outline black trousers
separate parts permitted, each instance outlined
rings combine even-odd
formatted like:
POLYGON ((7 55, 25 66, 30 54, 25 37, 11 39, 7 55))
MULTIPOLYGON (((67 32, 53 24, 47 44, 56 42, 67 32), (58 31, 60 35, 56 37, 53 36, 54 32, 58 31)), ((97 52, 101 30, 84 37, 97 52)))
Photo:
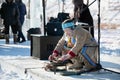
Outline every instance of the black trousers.
POLYGON ((9 34, 10 26, 11 26, 12 32, 13 34, 17 34, 18 28, 16 24, 15 25, 5 25, 5 34, 9 34))

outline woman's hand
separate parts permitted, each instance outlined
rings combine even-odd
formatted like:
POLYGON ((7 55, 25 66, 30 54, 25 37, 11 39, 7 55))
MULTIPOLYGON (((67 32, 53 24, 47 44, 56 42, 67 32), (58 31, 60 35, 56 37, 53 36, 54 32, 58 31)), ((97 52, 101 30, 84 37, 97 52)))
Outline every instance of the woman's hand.
POLYGON ((54 56, 52 55, 50 55, 48 59, 49 61, 53 61, 54 60, 54 56))
POLYGON ((59 58, 58 58, 57 62, 64 62, 66 60, 71 59, 71 56, 69 54, 65 54, 67 55, 64 55, 59 58))
POLYGON ((50 55, 48 59, 50 61, 57 61, 59 57, 60 56, 50 55))

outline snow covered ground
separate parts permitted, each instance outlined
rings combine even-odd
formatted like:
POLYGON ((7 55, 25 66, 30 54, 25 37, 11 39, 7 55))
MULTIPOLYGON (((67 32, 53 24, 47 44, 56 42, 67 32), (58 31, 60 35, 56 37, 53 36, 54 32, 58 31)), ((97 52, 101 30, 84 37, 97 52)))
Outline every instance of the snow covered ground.
MULTIPOLYGON (((101 37, 100 41, 101 41, 100 47, 100 51, 101 55, 100 57, 101 63, 103 67, 111 69, 120 72, 120 29, 103 29, 105 30, 101 30, 101 37)), ((11 38, 10 42, 11 41, 9 45, 4 44, 5 42, 5 40, 4 39, 0 39, 0 59, 7 58, 5 59, 23 58, 30 57, 30 41, 26 41, 25 43, 15 44, 14 45, 11 38)), ((106 1, 101 1, 101 20, 102 23, 112 23, 119 24, 120 18, 119 6, 120 0, 104 0, 106 1)), ((33 80, 30 78, 23 78, 23 77, 18 75, 18 73, 12 72, 10 72, 2 70, 2 66, 0 63, 0 80, 33 80)), ((95 79, 92 77, 104 77, 99 79, 100 80, 120 80, 120 75, 112 74, 114 75, 109 75, 109 74, 105 76, 103 73, 101 76, 97 76, 97 74, 93 74, 96 76, 91 76, 91 74, 90 73, 87 77, 86 75, 81 77, 80 78, 80 79, 91 80, 95 79)), ((95 6, 97 5, 97 0, 91 7, 90 5, 91 12, 95 20, 97 20, 97 11, 95 6)), ((39 9, 38 5, 36 5, 36 3, 40 3, 33 0, 33 2, 36 2, 35 5, 32 5, 32 7, 35 6, 38 8, 34 7, 35 9, 31 9, 32 12, 36 14, 39 9), (35 11, 33 10, 37 10, 35 11)), ((35 18, 35 16, 32 17, 36 19, 33 19, 34 20, 30 22, 35 22, 34 25, 35 27, 36 25, 36 20, 37 20, 38 25, 36 26, 39 26, 38 19, 39 18, 35 18)), ((54 13, 58 11, 52 11, 55 10, 55 5, 54 8, 49 9, 50 10, 54 13), (50 9, 54 9, 52 10, 50 9)), ((29 26, 28 25, 24 25, 26 26, 24 30, 25 33, 29 26)), ((70 9, 67 9, 66 12, 70 12, 71 8, 69 4, 71 3, 68 3, 70 9)), ((96 29, 95 36, 97 40, 97 31, 96 29)), ((71 1, 67 0, 65 0, 69 2, 71 1)), ((46 16, 51 16, 50 14, 46 16)), ((51 13, 52 12, 49 12, 53 15, 55 15, 51 13)), ((25 0, 23 1, 27 1, 29 0, 25 0)), ((51 0, 51 1, 56 2, 52 0, 51 0)), ((68 7, 67 4, 66 6, 68 7)), ((39 15, 38 17, 40 18, 39 15)), ((36 0, 38 1, 40 0, 36 0)), ((32 24, 31 26, 33 26, 32 24)), ((96 80, 98 80, 97 78, 96 80)))
MULTIPOLYGON (((111 69, 114 69, 118 71, 119 73, 120 71, 120 45, 119 47, 120 43, 120 36, 119 38, 120 33, 120 29, 108 29, 104 30, 101 30, 101 46, 100 44, 101 59, 100 59, 103 66, 103 67, 111 69)), ((0 39, 0 59, 6 59, 23 58, 30 57, 30 41, 26 41, 25 43, 15 44, 13 44, 13 40, 11 38, 10 40, 10 44, 5 44, 4 45, 5 41, 4 39, 0 39)), ((13 72, 8 72, 1 69, 1 65, 2 66, 0 63, 0 80, 33 80, 30 78, 26 79, 28 78, 23 79, 21 75, 20 77, 17 73, 13 72)), ((112 74, 112 76, 108 74, 107 76, 104 76, 104 74, 100 76, 99 76, 95 74, 93 75, 96 75, 98 77, 104 77, 99 79, 100 80, 120 80, 120 75, 114 74, 112 74), (109 77, 111 78, 106 78, 109 77)), ((90 75, 92 74, 88 74, 88 75, 83 77, 82 75, 82 79, 89 80, 87 79, 91 80, 94 78, 92 76, 92 79, 90 79, 90 75)), ((95 36, 97 40, 97 30, 95 30, 95 36)), ((81 80, 81 77, 80 78, 81 80)))

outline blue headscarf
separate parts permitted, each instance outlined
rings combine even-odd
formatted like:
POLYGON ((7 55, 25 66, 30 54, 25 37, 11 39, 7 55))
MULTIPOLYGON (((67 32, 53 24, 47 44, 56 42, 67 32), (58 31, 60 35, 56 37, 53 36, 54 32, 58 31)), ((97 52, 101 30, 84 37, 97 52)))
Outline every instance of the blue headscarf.
POLYGON ((66 22, 68 23, 64 23, 63 22, 62 27, 63 30, 67 28, 71 28, 74 29, 75 27, 73 22, 66 22))

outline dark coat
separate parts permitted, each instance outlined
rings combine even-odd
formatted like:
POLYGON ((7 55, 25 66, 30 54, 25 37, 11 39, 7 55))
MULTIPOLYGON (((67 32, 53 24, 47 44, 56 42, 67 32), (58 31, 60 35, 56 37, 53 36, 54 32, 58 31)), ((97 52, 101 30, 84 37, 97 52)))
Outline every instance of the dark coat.
POLYGON ((19 10, 20 14, 20 18, 19 18, 22 25, 24 22, 24 16, 25 16, 27 12, 26 11, 26 7, 24 3, 22 1, 21 3, 17 3, 19 10))
MULTIPOLYGON (((83 8, 82 9, 83 11, 78 12, 78 9, 75 5, 74 11, 75 13, 74 14, 78 13, 80 16, 81 17, 78 17, 75 15, 78 19, 79 22, 87 23, 91 26, 93 26, 93 19, 90 13, 89 9, 87 5, 83 4, 83 8)), ((80 7, 80 9, 81 9, 81 8, 80 7)))
POLYGON ((19 19, 19 14, 20 16, 19 11, 17 6, 14 2, 8 3, 7 1, 3 3, 2 2, 1 8, 1 12, 0 10, 1 14, 1 18, 5 21, 4 22, 3 21, 4 25, 13 25, 17 24, 19 19))

